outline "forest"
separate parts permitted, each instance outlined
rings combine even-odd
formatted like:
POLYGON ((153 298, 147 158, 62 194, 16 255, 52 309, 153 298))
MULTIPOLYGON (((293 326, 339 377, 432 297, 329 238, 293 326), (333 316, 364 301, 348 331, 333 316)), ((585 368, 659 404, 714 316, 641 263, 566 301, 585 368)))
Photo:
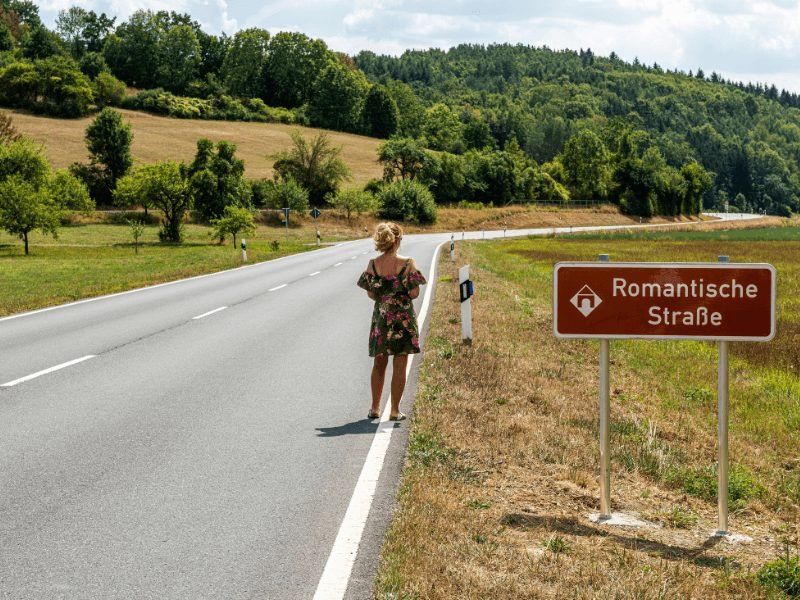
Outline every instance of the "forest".
POLYGON ((252 28, 218 36, 206 33, 189 14, 138 10, 126 21, 78 7, 62 10, 52 31, 42 23, 35 4, 27 0, 0 0, 0 105, 68 118, 86 115, 107 106, 120 106, 179 117, 294 123, 388 139, 381 158, 388 181, 412 179, 430 189, 436 202, 504 203, 535 201, 615 202, 626 213, 644 216, 694 214, 702 210, 756 211, 787 216, 800 209, 800 97, 767 84, 726 81, 716 73, 668 71, 659 66, 625 62, 615 55, 599 56, 587 49, 557 51, 532 45, 462 45, 446 50, 407 51, 399 56, 378 55, 366 49, 352 57, 329 49, 324 41, 295 32, 274 32, 252 28), (418 165, 407 170, 391 165, 418 165))

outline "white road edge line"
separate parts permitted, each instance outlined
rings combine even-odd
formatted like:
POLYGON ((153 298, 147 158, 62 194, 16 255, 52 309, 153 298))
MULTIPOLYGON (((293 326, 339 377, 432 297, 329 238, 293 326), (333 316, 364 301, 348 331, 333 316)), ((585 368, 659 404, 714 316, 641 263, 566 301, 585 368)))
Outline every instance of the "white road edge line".
POLYGON ((69 361, 37 372, 20 378, 6 383, 0 384, 0 387, 11 387, 38 377, 79 363, 96 357, 96 355, 87 355, 80 358, 69 361))
POLYGON ((338 263, 337 263, 333 266, 336 267, 340 266, 344 263, 340 262, 338 263))
POLYGON ((276 291, 285 287, 289 284, 285 283, 284 284, 277 286, 268 290, 270 292, 276 291))
POLYGON ((309 273, 309 277, 313 277, 321 273, 319 272, 321 271, 317 271, 315 272, 314 272, 310 274, 309 273))
MULTIPOLYGON (((359 548, 362 535, 370 510, 395 423, 388 420, 391 404, 387 402, 372 443, 332 549, 317 587, 313 600, 341 600, 346 592, 352 570, 359 548)), ((428 278, 429 285, 426 289, 418 318, 419 328, 422 330, 430 305, 431 293, 438 256, 442 243, 435 250, 428 278)), ((406 375, 410 374, 414 358, 420 355, 411 354, 409 358, 406 375)))
POLYGON ((193 317, 192 320, 198 320, 226 309, 228 308, 227 306, 223 306, 207 312, 197 316, 193 317))

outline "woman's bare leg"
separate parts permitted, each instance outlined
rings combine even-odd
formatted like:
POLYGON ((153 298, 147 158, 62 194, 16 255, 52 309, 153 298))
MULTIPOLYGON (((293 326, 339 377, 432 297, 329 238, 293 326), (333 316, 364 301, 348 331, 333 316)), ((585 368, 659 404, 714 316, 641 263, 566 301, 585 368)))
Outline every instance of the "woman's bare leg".
POLYGON ((408 359, 408 354, 399 354, 393 356, 393 369, 391 385, 391 404, 390 417, 394 417, 398 415, 400 402, 406 383, 406 367, 408 359))
POLYGON ((371 375, 371 385, 372 397, 371 414, 380 414, 380 402, 382 394, 386 370, 388 363, 388 355, 379 355, 374 357, 374 362, 371 375))

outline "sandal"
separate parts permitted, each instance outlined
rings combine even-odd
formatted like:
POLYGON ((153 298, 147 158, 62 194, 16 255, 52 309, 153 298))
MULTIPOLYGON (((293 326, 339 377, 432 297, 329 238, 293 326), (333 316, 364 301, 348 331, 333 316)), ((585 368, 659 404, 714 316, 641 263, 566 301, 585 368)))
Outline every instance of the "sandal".
POLYGON ((401 412, 398 413, 398 414, 394 416, 390 416, 389 419, 391 421, 401 421, 407 419, 407 415, 401 412))
POLYGON ((380 418, 380 413, 378 412, 374 412, 370 410, 367 417, 369 419, 375 419, 380 418))

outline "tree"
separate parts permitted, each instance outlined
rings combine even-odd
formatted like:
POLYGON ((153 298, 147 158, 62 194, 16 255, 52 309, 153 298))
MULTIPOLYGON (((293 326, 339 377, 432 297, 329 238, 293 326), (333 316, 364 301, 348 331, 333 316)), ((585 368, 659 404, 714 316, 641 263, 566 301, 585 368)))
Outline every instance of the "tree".
POLYGON ((93 11, 88 11, 82 8, 74 6, 66 10, 60 10, 56 22, 56 30, 69 49, 74 58, 79 59, 87 52, 100 52, 105 38, 113 28, 116 18, 109 19, 104 12, 99 16, 93 11))
POLYGON ((431 157, 433 159, 422 171, 421 178, 429 187, 437 203, 457 202, 467 198, 470 194, 468 187, 465 156, 443 152, 431 157))
POLYGON ((293 146, 291 150, 278 153, 273 167, 280 178, 285 179, 291 178, 308 190, 310 201, 316 205, 323 202, 328 193, 335 193, 342 181, 350 178, 350 170, 340 158, 341 147, 333 147, 327 133, 321 132, 309 141, 295 130, 291 135, 293 146))
POLYGON ((446 105, 438 102, 426 111, 423 129, 423 135, 427 145, 430 149, 452 152, 458 149, 459 143, 463 143, 463 125, 456 114, 446 105))
POLYGON ((102 54, 95 52, 87 52, 80 58, 79 65, 80 70, 88 77, 92 80, 94 80, 102 73, 106 73, 110 75, 110 70, 102 54))
POLYGON ((382 143, 378 148, 378 161, 383 165, 385 181, 391 181, 397 178, 402 179, 415 179, 432 161, 430 153, 416 140, 409 138, 392 138, 382 143))
POLYGON ((474 111, 467 111, 462 118, 464 122, 463 138, 467 148, 481 150, 485 148, 493 149, 495 146, 495 141, 491 134, 491 131, 486 120, 480 112, 474 111))
POLYGON ((93 99, 93 94, 90 79, 79 70, 77 63, 69 57, 63 56, 53 56, 33 62, 36 79, 36 97, 32 107, 52 115, 66 117, 77 117, 87 114, 93 99))
POLYGON ((370 89, 364 102, 363 115, 364 130, 367 135, 380 138, 389 138, 397 132, 398 128, 399 115, 397 105, 385 87, 380 85, 373 85, 370 89))
POLYGON ((131 146, 133 136, 130 124, 123 122, 122 115, 117 111, 110 108, 104 108, 86 129, 85 138, 92 163, 101 164, 106 168, 109 177, 110 189, 114 189, 116 182, 128 172, 132 165, 131 146))
POLYGON ((244 177, 245 162, 235 157, 236 146, 224 140, 218 142, 215 149, 212 140, 200 139, 197 143, 197 152, 194 160, 188 169, 190 185, 194 198, 194 207, 205 221, 223 217, 226 207, 231 206, 250 208, 251 187, 244 177))
POLYGON ((266 206, 274 210, 285 208, 301 213, 305 212, 309 206, 309 191, 291 177, 280 180, 272 182, 266 198, 266 206))
POLYGON ((422 104, 414 93, 413 89, 407 83, 392 80, 388 83, 387 88, 398 108, 398 133, 403 136, 415 138, 421 136, 425 115, 425 110, 422 104))
POLYGON ((179 94, 184 93, 195 76, 202 59, 201 54, 201 48, 194 31, 190 25, 178 25, 165 32, 161 37, 159 45, 159 56, 158 81, 161 87, 179 94))
POLYGON ((333 55, 323 40, 312 39, 301 33, 295 32, 278 32, 269 41, 267 57, 264 64, 263 81, 264 99, 268 104, 292 108, 299 107, 311 99, 314 82, 333 55))
POLYGON ((120 25, 115 32, 107 37, 103 49, 103 55, 113 74, 131 86, 142 88, 155 87, 159 65, 158 46, 160 31, 155 14, 150 11, 142 10, 137 10, 129 17, 128 21, 120 25))
POLYGON ((383 218, 401 221, 413 221, 423 224, 436 222, 437 216, 436 207, 433 196, 427 188, 417 181, 402 180, 389 183, 383 186, 378 194, 378 198, 381 204, 379 215, 383 218))
POLYGON ((265 29, 251 28, 239 31, 235 34, 228 48, 222 67, 221 75, 224 83, 230 93, 235 96, 252 97, 262 97, 262 73, 268 52, 269 34, 265 29))
POLYGON ((0 227, 12 235, 16 235, 24 242, 25 254, 29 254, 29 233, 35 229, 56 237, 63 218, 69 210, 90 210, 92 205, 85 187, 66 171, 51 172, 41 150, 24 138, 8 144, 0 145, 0 227))
POLYGON ((572 188, 574 196, 580 199, 591 200, 603 200, 608 196, 611 173, 610 156, 603 142, 596 134, 589 130, 584 130, 572 138, 565 145, 561 160, 566 172, 566 182, 572 188))
POLYGON ((233 239, 233 246, 235 249, 237 235, 254 233, 256 229, 253 220, 253 216, 250 210, 246 208, 234 206, 226 206, 222 216, 211 221, 213 228, 213 235, 222 242, 227 235, 231 235, 233 239))
POLYGON ((28 37, 23 46, 23 56, 30 59, 43 59, 59 55, 67 54, 61 39, 58 35, 52 32, 42 25, 32 28, 28 37))
POLYGON ((327 200, 333 207, 341 211, 345 214, 347 220, 350 221, 352 213, 360 214, 366 212, 370 212, 376 210, 379 205, 377 199, 372 193, 355 189, 345 189, 328 196, 327 200))
POLYGON ((162 241, 179 243, 183 239, 183 219, 192 206, 192 197, 188 181, 180 164, 171 160, 142 166, 120 180, 115 193, 120 204, 129 203, 154 206, 163 212, 164 220, 159 236, 162 241))
POLYGON ((362 72, 345 64, 339 59, 328 61, 327 66, 321 71, 314 84, 308 112, 312 124, 317 127, 352 132, 359 132, 361 127, 362 108, 369 84, 362 72))
POLYGON ((30 107, 36 102, 38 89, 38 76, 32 63, 25 61, 14 61, 0 69, 0 102, 6 105, 16 107, 30 107))

